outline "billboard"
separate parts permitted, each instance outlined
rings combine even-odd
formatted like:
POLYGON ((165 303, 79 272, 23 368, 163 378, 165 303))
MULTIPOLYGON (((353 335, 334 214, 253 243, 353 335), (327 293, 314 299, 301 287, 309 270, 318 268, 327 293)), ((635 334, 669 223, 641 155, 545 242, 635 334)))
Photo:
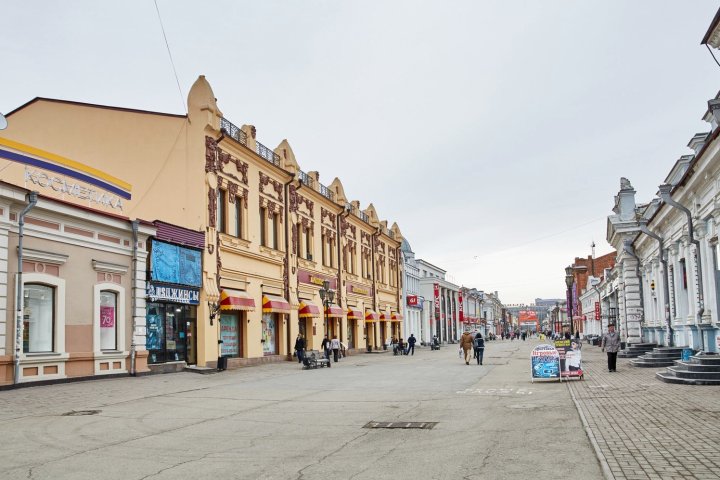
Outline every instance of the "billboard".
POLYGON ((159 282, 187 285, 198 287, 202 287, 201 266, 201 251, 159 241, 152 239, 150 259, 151 265, 151 280, 159 282))

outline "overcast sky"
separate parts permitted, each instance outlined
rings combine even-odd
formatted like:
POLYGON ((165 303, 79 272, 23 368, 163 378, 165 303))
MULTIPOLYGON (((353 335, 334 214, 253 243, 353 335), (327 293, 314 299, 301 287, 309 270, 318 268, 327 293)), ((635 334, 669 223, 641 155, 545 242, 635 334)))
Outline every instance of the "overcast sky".
MULTIPOLYGON (((456 283, 498 293, 505 303, 531 302, 537 297, 564 297, 564 268, 577 256, 588 256, 593 239, 599 256, 612 250, 605 239, 606 221, 622 176, 629 178, 642 201, 649 201, 678 157, 691 152, 686 146, 693 134, 709 129, 700 119, 719 88, 720 69, 700 42, 719 5, 713 1, 339 1, 200 1, 157 0, 184 97, 199 74, 207 76, 225 116, 237 125, 255 124, 260 141, 273 148, 287 137, 304 171, 318 170, 325 185, 339 176, 350 198, 374 204, 381 219, 397 223, 418 257, 445 269, 456 283)), ((0 32, 0 112, 5 113, 38 96, 175 113, 185 112, 152 0, 119 2, 69 1, 4 1, 0 32)))

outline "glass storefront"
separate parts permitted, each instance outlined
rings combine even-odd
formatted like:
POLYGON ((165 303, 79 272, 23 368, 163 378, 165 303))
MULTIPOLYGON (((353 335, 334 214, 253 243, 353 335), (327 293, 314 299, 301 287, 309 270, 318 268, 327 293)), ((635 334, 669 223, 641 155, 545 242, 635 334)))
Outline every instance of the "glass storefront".
POLYGON ((242 330, 241 316, 237 313, 222 313, 220 316, 220 327, 221 353, 222 357, 242 357, 242 330))
POLYGON ((184 361, 190 364, 196 364, 196 306, 170 303, 155 303, 147 303, 147 312, 146 316, 147 332, 146 347, 149 352, 148 363, 160 363, 174 361, 184 361))
POLYGON ((263 313, 262 320, 262 331, 263 353, 265 356, 278 354, 277 346, 278 342, 278 326, 277 319, 278 315, 273 313, 263 313))

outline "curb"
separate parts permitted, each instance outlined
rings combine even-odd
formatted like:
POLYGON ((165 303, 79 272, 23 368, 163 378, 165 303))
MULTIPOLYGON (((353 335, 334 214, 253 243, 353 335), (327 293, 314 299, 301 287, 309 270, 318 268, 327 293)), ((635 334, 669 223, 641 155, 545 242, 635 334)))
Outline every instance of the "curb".
POLYGON ((602 452, 582 410, 582 409, 573 392, 568 381, 567 387, 571 397, 575 405, 585 431, 596 454, 596 457, 600 465, 606 480, 614 480, 616 478, 612 472, 606 459, 602 452))

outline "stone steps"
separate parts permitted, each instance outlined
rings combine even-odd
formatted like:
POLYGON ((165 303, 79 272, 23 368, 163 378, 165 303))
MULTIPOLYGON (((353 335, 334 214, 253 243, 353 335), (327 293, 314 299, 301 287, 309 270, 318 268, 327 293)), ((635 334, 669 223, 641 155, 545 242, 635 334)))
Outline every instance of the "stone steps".
POLYGON ((635 344, 631 344, 625 349, 618 352, 618 358, 636 358, 652 350, 657 347, 657 343, 637 343, 635 344))
POLYGON ((720 355, 703 353, 692 356, 689 362, 685 362, 681 360, 675 360, 674 366, 670 366, 663 372, 657 372, 656 377, 663 382, 670 383, 693 385, 720 385, 720 355))
POLYGON ((667 347, 658 347, 649 352, 648 352, 630 361, 632 366, 644 368, 656 368, 669 367, 674 365, 676 360, 679 360, 682 356, 683 348, 667 347))

